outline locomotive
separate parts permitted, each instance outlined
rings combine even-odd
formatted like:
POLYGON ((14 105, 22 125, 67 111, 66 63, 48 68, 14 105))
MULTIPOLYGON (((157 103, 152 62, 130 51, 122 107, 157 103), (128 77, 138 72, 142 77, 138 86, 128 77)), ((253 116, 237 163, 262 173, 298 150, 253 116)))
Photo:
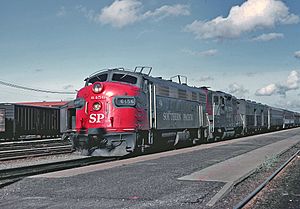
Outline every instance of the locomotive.
POLYGON ((154 77, 150 76, 153 67, 136 67, 133 71, 117 68, 98 71, 85 79, 85 86, 78 91, 74 104, 76 108, 76 133, 71 136, 74 147, 85 155, 100 156, 122 156, 139 151, 143 152, 148 148, 153 147, 178 146, 182 144, 196 144, 230 138, 236 136, 262 132, 273 129, 287 128, 299 125, 300 114, 294 112, 271 107, 248 100, 238 99, 232 95, 219 91, 213 91, 205 87, 197 87, 187 86, 187 77, 178 75, 173 77, 169 80, 165 80, 160 77, 154 77))

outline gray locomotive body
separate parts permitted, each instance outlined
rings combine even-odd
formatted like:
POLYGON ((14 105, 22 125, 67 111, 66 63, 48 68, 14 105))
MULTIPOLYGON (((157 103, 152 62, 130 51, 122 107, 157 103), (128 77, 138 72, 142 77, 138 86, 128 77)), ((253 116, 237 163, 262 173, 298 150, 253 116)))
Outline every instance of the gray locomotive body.
POLYGON ((238 102, 238 113, 242 122, 243 125, 242 134, 250 134, 254 133, 263 132, 267 130, 268 128, 268 112, 269 106, 258 103, 249 100, 239 99, 238 102))
POLYGON ((149 107, 150 131, 155 134, 157 143, 166 142, 175 146, 180 143, 199 142, 204 138, 208 136, 208 127, 206 117, 206 97, 205 93, 202 89, 188 86, 184 84, 162 79, 160 78, 146 77, 150 85, 148 99, 149 97, 149 107))
POLYGON ((242 128, 242 124, 239 118, 238 112, 237 99, 233 96, 229 94, 219 91, 213 91, 207 90, 207 104, 208 114, 209 119, 210 123, 210 138, 219 139, 223 139, 232 137, 236 135, 242 128))

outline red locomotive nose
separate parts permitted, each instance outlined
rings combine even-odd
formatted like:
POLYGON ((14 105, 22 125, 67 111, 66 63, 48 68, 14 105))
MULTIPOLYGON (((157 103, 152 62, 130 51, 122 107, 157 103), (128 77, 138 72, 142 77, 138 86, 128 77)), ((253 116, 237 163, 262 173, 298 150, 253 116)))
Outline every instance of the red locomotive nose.
MULTIPOLYGON (((111 155, 122 156, 134 151, 139 131, 145 132, 149 128, 149 123, 147 119, 147 101, 146 89, 143 89, 144 85, 144 81, 142 75, 128 72, 109 70, 91 76, 86 79, 85 87, 80 90, 77 95, 77 101, 80 105, 76 110, 76 124, 77 136, 76 140, 82 142, 81 148, 96 148, 97 152, 102 152, 94 155, 108 156, 111 155)), ((146 84, 145 88, 149 89, 146 84)))

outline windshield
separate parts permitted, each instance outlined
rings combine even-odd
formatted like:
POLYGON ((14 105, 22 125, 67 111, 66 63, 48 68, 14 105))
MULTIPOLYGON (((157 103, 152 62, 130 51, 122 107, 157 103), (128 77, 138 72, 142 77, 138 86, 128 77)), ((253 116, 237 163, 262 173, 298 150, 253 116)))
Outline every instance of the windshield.
POLYGON ((128 83, 132 84, 136 84, 137 82, 137 78, 133 76, 125 74, 119 74, 115 73, 114 75, 113 73, 112 80, 113 81, 119 81, 128 83))
POLYGON ((107 81, 108 74, 99 74, 101 75, 97 75, 92 77, 88 79, 86 85, 90 85, 96 82, 102 82, 107 81))

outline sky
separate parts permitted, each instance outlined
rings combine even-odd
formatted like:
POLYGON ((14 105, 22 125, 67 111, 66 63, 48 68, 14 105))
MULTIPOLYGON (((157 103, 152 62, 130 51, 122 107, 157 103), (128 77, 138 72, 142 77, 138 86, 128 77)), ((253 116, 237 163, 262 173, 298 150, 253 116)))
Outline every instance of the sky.
MULTIPOLYGON (((188 0, 184 1, 176 0, 74 0, 70 1, 36 0, 19 1, 15 0, 0 0, 0 81, 36 89, 66 92, 74 92, 84 86, 84 79, 94 72, 102 69, 120 67, 133 70, 135 66, 152 66, 152 76, 161 76, 167 79, 177 74, 188 76, 188 84, 192 86, 207 86, 214 90, 221 90, 238 97, 252 100, 273 106, 300 111, 300 1, 290 0, 188 0)), ((51 94, 19 89, 0 84, 0 102, 51 101, 75 99, 76 94, 51 94)))

